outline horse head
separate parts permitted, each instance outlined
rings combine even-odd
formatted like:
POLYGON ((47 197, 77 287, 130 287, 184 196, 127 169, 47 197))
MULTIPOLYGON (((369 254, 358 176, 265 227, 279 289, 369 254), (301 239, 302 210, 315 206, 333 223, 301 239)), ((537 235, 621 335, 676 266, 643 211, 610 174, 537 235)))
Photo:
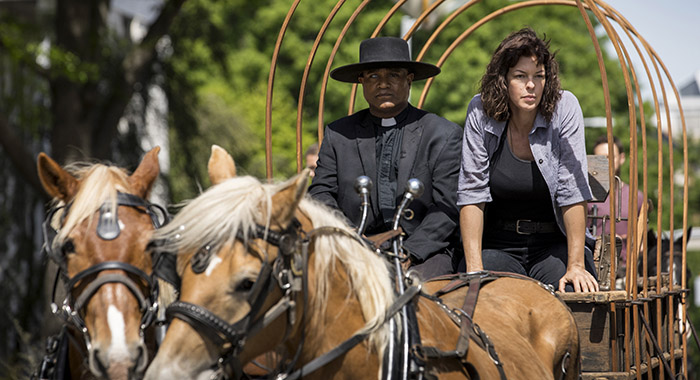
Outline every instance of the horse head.
POLYGON ((212 186, 181 209, 169 225, 159 230, 153 239, 160 242, 158 249, 176 253, 178 274, 181 279, 180 299, 168 307, 167 314, 172 320, 164 340, 146 374, 147 379, 184 379, 207 378, 217 371, 229 373, 241 368, 235 363, 245 363, 259 354, 272 350, 281 343, 287 329, 295 329, 299 314, 294 309, 299 300, 291 289, 301 286, 291 272, 293 268, 302 270, 301 256, 296 255, 296 245, 299 241, 301 224, 311 228, 308 220, 296 214, 297 206, 304 196, 308 179, 308 170, 281 185, 263 184, 251 177, 237 177, 234 161, 228 153, 217 146, 213 146, 208 168, 212 186), (255 332, 265 328, 264 338, 255 332))
MULTIPOLYGON (((87 359, 89 370, 95 377, 114 379, 141 378, 150 357, 144 335, 155 311, 154 295, 155 290, 150 278, 151 257, 145 253, 151 233, 159 223, 159 215, 165 211, 145 201, 159 172, 157 156, 159 147, 147 153, 136 170, 130 175, 123 169, 105 164, 61 166, 44 153, 39 154, 37 164, 39 178, 46 192, 54 198, 54 205, 44 226, 46 254, 58 265, 60 276, 65 286, 65 300, 51 300, 54 313, 61 317, 74 335, 82 336, 85 345, 83 353, 72 351, 71 358, 87 359)), ((71 368, 72 373, 88 370, 71 368)))

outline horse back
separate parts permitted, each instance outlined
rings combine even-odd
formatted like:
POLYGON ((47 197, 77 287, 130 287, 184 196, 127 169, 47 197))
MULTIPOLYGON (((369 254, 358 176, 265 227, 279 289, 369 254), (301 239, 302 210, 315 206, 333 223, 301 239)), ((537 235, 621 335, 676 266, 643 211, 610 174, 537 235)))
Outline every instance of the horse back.
MULTIPOLYGON (((580 370, 578 330, 570 310, 560 299, 538 282, 528 278, 507 275, 493 277, 481 283, 472 313, 473 322, 488 335, 503 366, 508 379, 560 378, 562 363, 567 369, 567 378, 576 379, 580 370)), ((429 281, 423 284, 423 291, 428 294, 438 296, 446 307, 453 310, 463 309, 469 289, 469 284, 459 284, 459 276, 451 276, 445 278, 429 281)), ((478 345, 470 345, 470 352, 474 346, 478 345)))

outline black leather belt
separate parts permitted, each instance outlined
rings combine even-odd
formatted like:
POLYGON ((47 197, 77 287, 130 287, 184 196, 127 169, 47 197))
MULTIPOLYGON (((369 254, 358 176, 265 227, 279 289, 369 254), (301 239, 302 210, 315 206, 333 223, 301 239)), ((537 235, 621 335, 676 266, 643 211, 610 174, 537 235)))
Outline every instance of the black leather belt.
POLYGON ((551 233, 556 232, 558 227, 555 222, 535 222, 533 221, 520 219, 515 221, 500 221, 497 225, 504 230, 517 232, 518 234, 522 234, 526 235, 538 233, 551 233))

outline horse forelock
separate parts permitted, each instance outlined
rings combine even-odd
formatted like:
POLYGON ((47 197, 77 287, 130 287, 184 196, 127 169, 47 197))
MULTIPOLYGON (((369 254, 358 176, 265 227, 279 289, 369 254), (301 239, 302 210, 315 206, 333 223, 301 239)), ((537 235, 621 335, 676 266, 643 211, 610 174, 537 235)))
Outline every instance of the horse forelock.
MULTIPOLYGON (((370 340, 371 344, 375 346, 381 356, 389 338, 388 325, 384 323, 386 311, 396 298, 386 259, 379 256, 361 244, 356 240, 341 234, 324 234, 315 237, 313 246, 314 254, 314 270, 316 274, 314 279, 316 292, 311 310, 313 319, 322 320, 327 299, 331 290, 329 286, 331 277, 335 275, 336 269, 336 261, 343 265, 348 274, 349 287, 356 296, 361 307, 362 314, 366 322, 363 331, 371 331, 370 340)), ((339 213, 314 200, 307 197, 300 204, 300 209, 309 216, 315 228, 322 226, 327 226, 339 228, 351 233, 354 233, 339 213)))
POLYGON ((261 183, 253 177, 243 176, 230 179, 211 187, 197 197, 181 204, 182 208, 177 213, 170 223, 162 227, 155 232, 152 239, 162 244, 156 249, 179 254, 191 254, 205 245, 211 245, 217 247, 233 242, 241 230, 246 240, 257 223, 269 227, 269 214, 264 220, 260 220, 260 207, 261 203, 269 206, 275 189, 275 185, 261 183))
MULTIPOLYGON (((113 212, 117 206, 117 192, 130 192, 127 173, 119 167, 101 164, 88 166, 75 165, 65 168, 80 180, 80 187, 75 197, 70 204, 70 208, 55 240, 55 244, 61 244, 72 230, 85 220, 89 220, 89 227, 93 224, 93 217, 103 204, 107 203, 110 207, 112 220, 118 218, 117 213, 113 212)), ((64 209, 56 215, 57 219, 62 217, 64 209)))

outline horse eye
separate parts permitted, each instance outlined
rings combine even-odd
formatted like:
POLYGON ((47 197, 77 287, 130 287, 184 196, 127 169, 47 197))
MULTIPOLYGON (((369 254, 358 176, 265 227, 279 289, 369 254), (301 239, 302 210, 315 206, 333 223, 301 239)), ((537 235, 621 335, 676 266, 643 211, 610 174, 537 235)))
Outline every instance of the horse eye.
POLYGON ((67 239, 61 247, 61 252, 64 256, 75 252, 75 247, 73 242, 71 239, 67 239))
POLYGON ((246 279, 239 283, 235 290, 238 292, 246 292, 250 291, 253 287, 255 283, 252 279, 246 279))

